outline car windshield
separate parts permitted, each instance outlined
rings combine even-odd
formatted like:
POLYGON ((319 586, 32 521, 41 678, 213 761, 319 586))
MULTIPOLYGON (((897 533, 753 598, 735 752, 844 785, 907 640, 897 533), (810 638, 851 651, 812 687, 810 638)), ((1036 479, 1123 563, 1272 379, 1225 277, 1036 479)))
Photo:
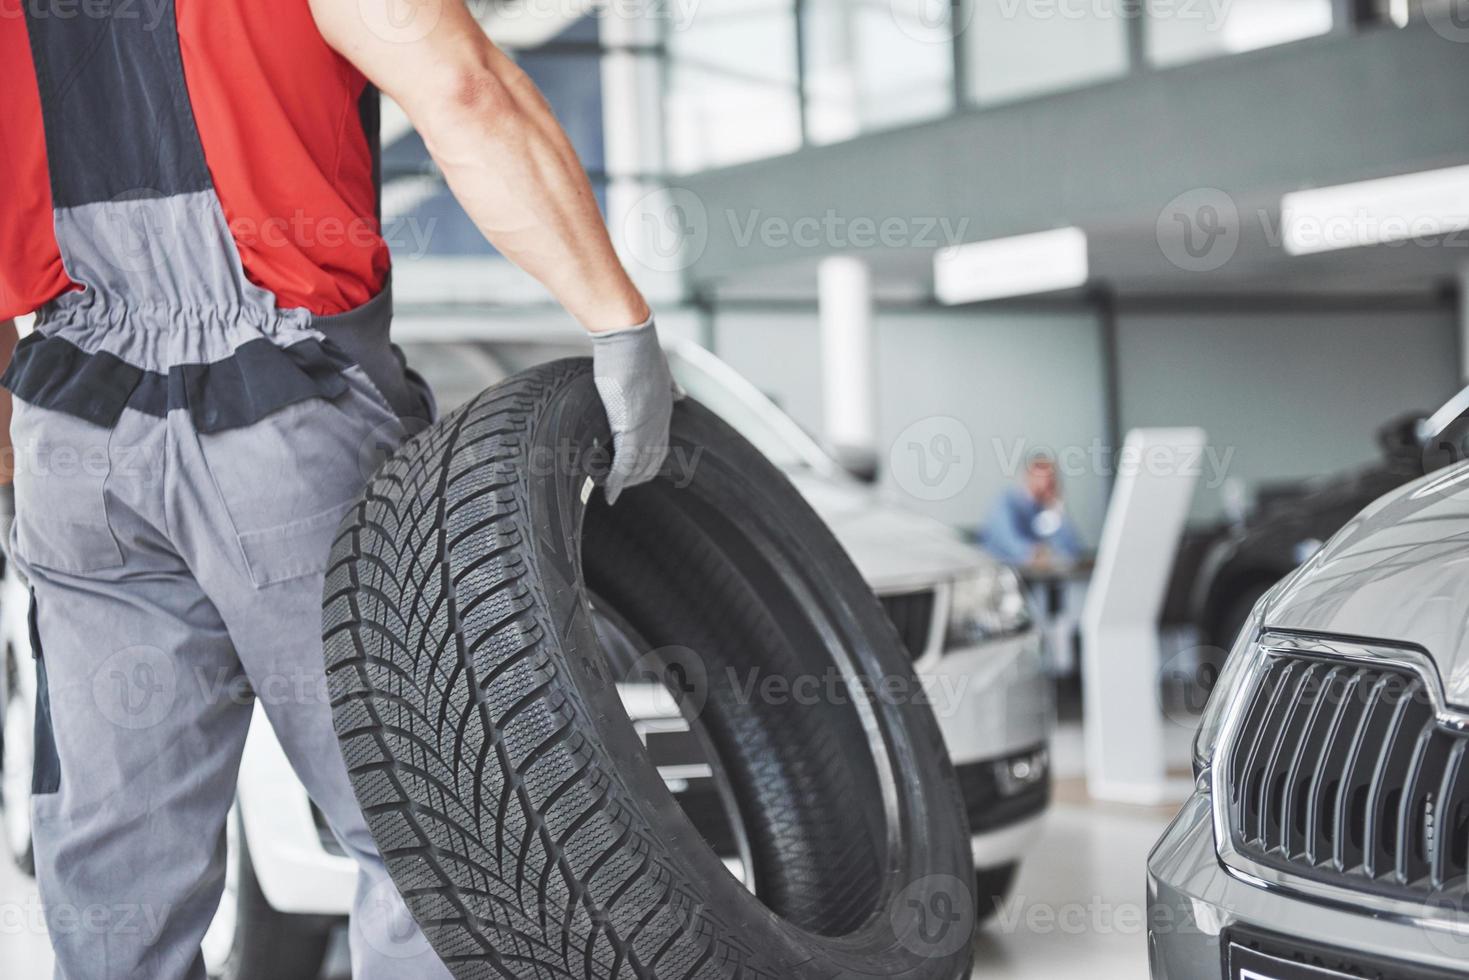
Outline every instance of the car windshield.
MULTIPOLYGON (((688 394, 716 413, 781 469, 816 469, 826 473, 838 473, 838 466, 811 437, 743 377, 708 352, 679 345, 668 348, 669 364, 676 381, 688 394)), ((447 412, 473 397, 486 387, 537 364, 565 357, 586 356, 587 348, 576 343, 493 341, 472 343, 410 343, 404 345, 409 363, 429 380, 439 398, 441 410, 447 412)))

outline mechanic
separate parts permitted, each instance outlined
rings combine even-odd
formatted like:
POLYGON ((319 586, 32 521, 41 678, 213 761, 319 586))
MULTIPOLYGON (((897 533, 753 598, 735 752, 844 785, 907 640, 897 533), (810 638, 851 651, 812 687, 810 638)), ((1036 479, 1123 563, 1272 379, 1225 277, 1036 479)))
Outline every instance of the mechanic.
POLYGON ((432 952, 401 960, 412 923, 370 839, 337 745, 321 662, 321 593, 333 532, 379 457, 373 450, 433 416, 432 397, 390 343, 389 257, 376 211, 376 98, 380 89, 407 112, 464 209, 495 247, 539 280, 593 336, 594 375, 614 432, 607 498, 658 473, 665 451, 674 389, 647 304, 617 258, 573 148, 533 83, 488 39, 462 0, 165 0, 159 8, 108 0, 65 11, 7 0, 0 12, 0 84, 8 101, 0 122, 0 314, 8 353, 16 317, 36 313, 35 328, 17 346, 0 381, 14 397, 10 554, 32 585, 41 685, 34 813, 36 868, 60 975, 68 980, 201 980, 201 942, 225 882, 225 829, 253 704, 234 690, 305 692, 261 701, 294 769, 361 870, 350 940, 356 980, 408 980, 449 975, 432 952), (398 931, 387 944, 367 930, 367 916, 398 931), (373 902, 395 902, 385 922, 373 902))

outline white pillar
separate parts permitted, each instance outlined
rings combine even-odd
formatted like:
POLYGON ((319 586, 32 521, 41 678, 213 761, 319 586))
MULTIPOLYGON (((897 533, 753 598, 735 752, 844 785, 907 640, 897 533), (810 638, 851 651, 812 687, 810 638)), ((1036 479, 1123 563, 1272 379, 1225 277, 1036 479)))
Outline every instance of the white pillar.
POLYGON ((1159 672, 1162 660, 1158 628, 1168 589, 1172 561, 1184 531, 1198 476, 1193 462, 1201 458, 1208 439, 1201 428, 1134 430, 1126 438, 1083 614, 1084 734, 1088 790, 1093 799, 1138 805, 1172 804, 1188 798, 1192 781, 1169 779, 1167 742, 1188 737, 1182 730, 1165 722, 1159 696, 1159 672))
POLYGON ((864 260, 849 256, 833 256, 821 260, 818 270, 818 290, 823 388, 824 426, 826 443, 841 456, 854 461, 876 459, 877 431, 874 301, 870 267, 864 260))
POLYGON ((632 276, 656 309, 685 301, 685 272, 695 255, 691 253, 707 233, 707 225, 691 195, 668 188, 664 179, 662 66, 652 52, 661 40, 662 25, 658 6, 643 4, 629 10, 608 9, 600 18, 600 36, 604 45, 616 49, 601 58, 605 166, 608 177, 606 204, 612 239, 632 276))

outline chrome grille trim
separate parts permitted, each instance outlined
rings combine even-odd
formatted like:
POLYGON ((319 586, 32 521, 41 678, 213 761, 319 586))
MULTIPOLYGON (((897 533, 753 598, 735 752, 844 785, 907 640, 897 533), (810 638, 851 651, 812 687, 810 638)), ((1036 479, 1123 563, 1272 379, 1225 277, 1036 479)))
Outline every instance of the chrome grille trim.
POLYGON ((1382 848, 1384 827, 1403 828, 1409 805, 1434 783, 1439 813, 1452 814, 1469 793, 1469 714, 1447 703, 1435 662, 1420 650, 1270 631, 1256 642, 1248 675, 1235 691, 1211 772, 1216 840, 1222 863, 1231 875, 1259 887, 1291 893, 1323 903, 1469 935, 1469 920, 1461 911, 1469 894, 1469 885, 1449 853, 1451 838, 1440 831, 1426 856, 1432 881, 1451 885, 1445 890, 1411 889, 1416 857, 1406 847, 1382 848), (1364 828, 1360 861, 1345 829, 1353 818, 1351 793, 1330 790, 1333 772, 1367 785, 1365 812, 1374 814, 1371 832, 1364 828), (1298 800, 1273 791, 1256 769, 1265 753, 1282 754, 1292 724, 1304 732, 1283 770, 1286 786, 1307 788, 1298 800), (1292 713, 1289 694, 1313 683, 1341 694, 1292 713), (1402 771, 1403 794, 1390 800, 1382 776, 1393 765, 1402 771), (1405 693, 1396 699, 1379 697, 1389 677, 1398 677, 1405 693), (1328 808, 1334 832, 1328 843, 1315 834, 1328 808), (1258 845, 1261 831, 1274 831, 1273 853, 1262 854, 1258 845), (1393 887, 1375 889, 1369 876, 1390 876, 1393 887), (1255 810, 1239 810, 1245 792, 1254 793, 1255 810), (1374 731, 1393 740, 1378 743, 1376 758, 1370 750, 1374 731), (1296 830, 1296 807, 1306 807, 1304 830, 1296 830), (1275 739, 1250 739, 1251 731, 1272 733, 1275 739), (1245 781, 1238 794, 1230 784, 1245 781), (1276 728, 1260 728, 1273 718, 1276 728))

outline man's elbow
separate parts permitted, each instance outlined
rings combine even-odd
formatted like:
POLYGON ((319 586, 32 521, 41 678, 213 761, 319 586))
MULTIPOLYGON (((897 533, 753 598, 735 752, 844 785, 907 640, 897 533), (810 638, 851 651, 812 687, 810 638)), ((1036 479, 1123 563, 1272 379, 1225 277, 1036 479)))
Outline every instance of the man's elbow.
POLYGON ((508 137, 522 124, 523 113, 506 79, 495 65, 477 62, 444 69, 424 81, 411 98, 418 111, 409 111, 415 125, 431 143, 441 143, 469 132, 494 133, 508 137))
POLYGON ((506 115, 514 109, 514 100, 505 81, 495 66, 486 60, 463 65, 447 70, 439 80, 436 96, 440 104, 454 112, 479 116, 497 117, 506 115))

